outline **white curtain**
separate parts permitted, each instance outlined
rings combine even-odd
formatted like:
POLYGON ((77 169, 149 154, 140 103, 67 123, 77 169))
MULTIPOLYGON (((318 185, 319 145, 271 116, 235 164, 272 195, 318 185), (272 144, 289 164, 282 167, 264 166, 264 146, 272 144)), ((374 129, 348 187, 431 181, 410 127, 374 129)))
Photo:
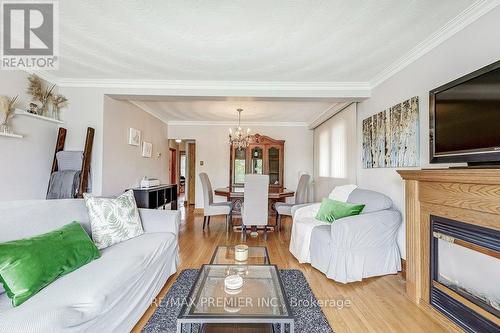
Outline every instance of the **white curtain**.
POLYGON ((323 197, 327 196, 334 186, 348 184, 356 184, 357 139, 356 116, 356 103, 353 103, 346 108, 314 129, 314 159, 315 201, 320 201, 323 197))

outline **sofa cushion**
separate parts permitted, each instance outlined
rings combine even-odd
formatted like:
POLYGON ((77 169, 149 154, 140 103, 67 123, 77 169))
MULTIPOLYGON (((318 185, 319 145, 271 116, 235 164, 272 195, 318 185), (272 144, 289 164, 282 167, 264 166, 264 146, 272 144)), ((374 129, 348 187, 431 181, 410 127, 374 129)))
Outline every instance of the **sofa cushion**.
POLYGON ((361 214, 365 214, 382 210, 389 209, 392 207, 392 200, 384 194, 374 191, 356 188, 350 195, 347 202, 351 203, 362 204, 366 205, 361 214))
POLYGON ((88 214, 83 199, 64 199, 60 200, 25 200, 0 202, 0 243, 24 238, 28 238, 48 232, 61 227, 73 221, 78 221, 90 235, 90 227, 88 214))
POLYGON ((321 221, 331 223, 336 220, 355 215, 359 215, 364 208, 365 204, 355 204, 333 200, 327 198, 323 198, 320 208, 315 218, 321 221))
POLYGON ((335 201, 328 198, 323 198, 318 212, 317 213, 315 217, 316 219, 321 221, 330 223, 334 221, 335 219, 334 211, 335 209, 335 201))
POLYGON ((95 197, 89 194, 84 194, 85 203, 87 207, 92 231, 92 237, 98 249, 103 249, 112 245, 138 236, 144 233, 133 191, 129 190, 115 199, 95 197))
POLYGON ((148 270, 160 269, 166 258, 175 255, 177 247, 176 235, 169 233, 150 233, 125 241, 102 250, 100 258, 59 279, 44 289, 20 306, 14 308, 6 302, 7 294, 0 295, 0 332, 8 328, 16 328, 15 332, 24 332, 28 331, 47 332, 51 329, 55 332, 66 331, 90 331, 87 325, 92 325, 94 319, 119 306, 135 306, 134 302, 128 304, 137 292, 149 288, 152 282, 150 276, 145 275, 148 270), (32 325, 44 325, 35 330, 32 325))
POLYGON ((0 280, 3 284, 8 296, 12 299, 12 305, 18 306, 57 279, 100 257, 99 252, 89 236, 76 221, 56 230, 34 237, 4 243, 0 243, 0 280))

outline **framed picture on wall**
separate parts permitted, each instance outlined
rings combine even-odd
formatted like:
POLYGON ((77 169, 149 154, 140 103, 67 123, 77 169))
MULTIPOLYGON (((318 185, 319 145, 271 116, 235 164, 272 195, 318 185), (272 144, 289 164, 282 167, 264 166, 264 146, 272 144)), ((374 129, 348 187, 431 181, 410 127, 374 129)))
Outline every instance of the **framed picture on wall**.
POLYGON ((419 166, 419 100, 417 95, 363 120, 362 125, 362 133, 363 137, 362 146, 362 162, 364 168, 384 168, 407 167, 414 167, 419 166))
POLYGON ((142 152, 142 156, 147 158, 151 158, 152 157, 152 153, 153 147, 152 143, 143 141, 142 152))
POLYGON ((129 128, 129 135, 128 144, 131 145, 135 146, 139 146, 141 141, 141 131, 137 129, 133 128, 129 128))

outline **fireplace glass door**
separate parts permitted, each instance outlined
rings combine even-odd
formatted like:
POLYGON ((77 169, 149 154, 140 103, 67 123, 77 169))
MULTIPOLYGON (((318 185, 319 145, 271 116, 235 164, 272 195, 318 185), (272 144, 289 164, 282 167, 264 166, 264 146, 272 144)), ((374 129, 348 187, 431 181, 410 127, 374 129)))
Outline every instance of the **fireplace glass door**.
MULTIPOLYGON (((498 316, 500 313, 500 260, 482 252, 460 245, 461 241, 438 238, 436 274, 437 282, 445 286, 480 306, 484 303, 484 308, 494 313, 498 316)), ((443 237, 443 234, 435 233, 435 237, 443 237)))
MULTIPOLYGON (((478 323, 486 326, 477 326, 479 331, 484 331, 491 323, 494 327, 500 316, 500 232, 498 231, 440 217, 431 216, 431 269, 430 294, 431 304, 459 323, 463 327, 473 327, 478 323)), ((476 332, 473 328, 470 332, 476 332)))

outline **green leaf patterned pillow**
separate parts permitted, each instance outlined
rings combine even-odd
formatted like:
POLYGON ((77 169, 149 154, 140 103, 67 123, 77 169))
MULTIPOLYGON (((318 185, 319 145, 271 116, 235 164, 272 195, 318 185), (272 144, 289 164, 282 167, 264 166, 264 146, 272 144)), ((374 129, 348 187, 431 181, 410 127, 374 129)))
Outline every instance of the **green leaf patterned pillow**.
POLYGON ((138 210, 134 196, 133 191, 129 190, 115 199, 95 197, 89 194, 84 194, 85 203, 88 211, 92 232, 92 238, 98 249, 103 249, 112 245, 141 235, 144 233, 138 210))

